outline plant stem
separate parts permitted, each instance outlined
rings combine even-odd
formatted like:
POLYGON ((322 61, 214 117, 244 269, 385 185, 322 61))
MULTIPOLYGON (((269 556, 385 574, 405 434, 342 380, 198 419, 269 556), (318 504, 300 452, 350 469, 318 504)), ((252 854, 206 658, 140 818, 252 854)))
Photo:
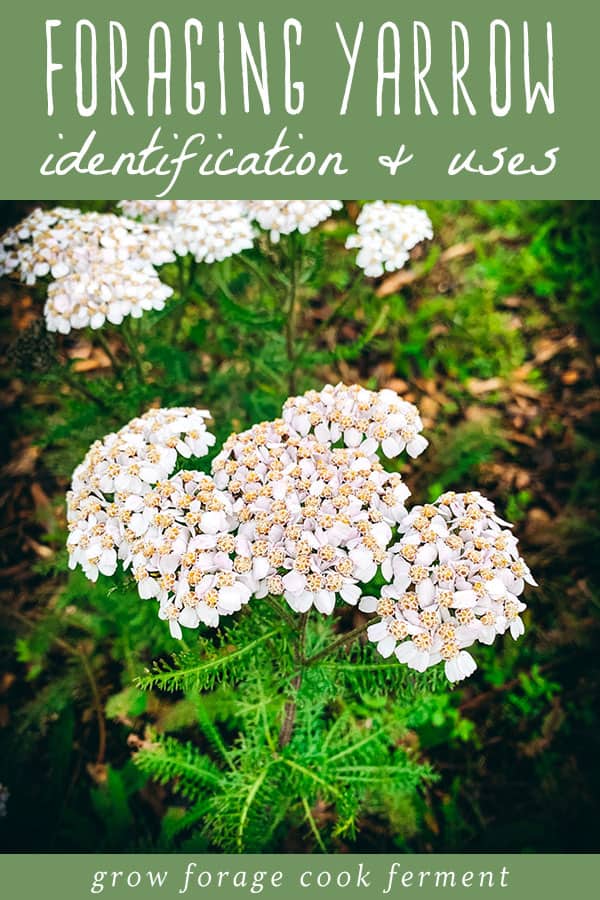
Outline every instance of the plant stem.
POLYGON ((185 262, 184 257, 177 256, 178 284, 178 291, 180 298, 184 298, 186 291, 185 266, 185 262))
POLYGON ((288 384, 290 397, 297 393, 296 380, 296 370, 297 364, 296 349, 297 311, 298 263, 301 255, 298 253, 297 236, 293 231, 289 236, 288 244, 289 250, 290 274, 288 296, 286 327, 285 333, 286 337, 286 349, 289 366, 288 384))
POLYGON ((251 259, 243 253, 240 253, 237 258, 245 267, 261 281, 270 294, 273 292, 273 286, 265 275, 252 259, 251 259))
POLYGON ((98 746, 96 762, 97 765, 103 765, 106 751, 106 730, 103 707, 96 680, 94 673, 86 654, 84 650, 79 650, 78 654, 90 686, 94 710, 96 715, 98 730, 98 746))
POLYGON ((170 337, 171 343, 175 343, 177 335, 181 325, 190 293, 194 283, 197 264, 196 259, 191 255, 189 259, 189 265, 186 272, 186 257, 181 257, 177 256, 177 262, 178 276, 177 291, 178 297, 174 302, 174 307, 171 312, 170 317, 170 337))
POLYGON ((360 626, 338 638, 325 648, 304 661, 306 667, 310 666, 326 657, 340 647, 350 643, 367 630, 370 625, 374 624, 379 619, 369 619, 360 626))
POLYGON ((354 279, 343 297, 328 317, 322 321, 313 333, 314 337, 318 336, 330 326, 337 319, 341 312, 350 302, 353 299, 358 287, 364 284, 364 279, 363 274, 361 271, 354 279))
POLYGON ((344 359, 349 360, 356 359, 362 351, 381 330, 385 325, 390 308, 389 302, 382 305, 380 312, 374 321, 364 334, 349 348, 340 348, 335 355, 339 359, 344 359))
POLYGON ((359 341, 361 351, 385 325, 390 308, 389 303, 384 303, 381 308, 379 313, 375 320, 360 340, 359 341))
POLYGON ((144 383, 143 362, 131 330, 129 321, 125 320, 122 326, 122 331, 123 337, 134 363, 137 375, 140 382, 144 383))
MULTIPOLYGON (((96 716, 98 729, 98 747, 96 764, 103 764, 106 751, 106 729, 103 706, 96 678, 84 647, 75 647, 63 638, 59 637, 54 637, 52 642, 69 655, 79 660, 90 685, 92 702, 96 716)), ((10 613, 15 619, 30 629, 34 628, 34 623, 21 613, 14 610, 10 613)))
POLYGON ((298 620, 294 619, 293 616, 272 597, 266 595, 265 601, 290 627, 294 631, 296 631, 298 624, 298 620))
POLYGON ((301 799, 306 819, 308 823, 317 844, 322 852, 326 854, 327 850, 322 839, 318 828, 314 820, 308 801, 304 795, 301 798, 301 799))
POLYGON ((119 375, 122 374, 122 367, 117 360, 107 339, 102 332, 99 330, 94 333, 94 337, 95 337, 109 359, 115 374, 119 375))
POLYGON ((284 712, 284 718, 280 732, 278 744, 281 750, 288 745, 291 739, 296 716, 298 694, 302 681, 304 665, 304 653, 307 625, 309 613, 308 612, 301 614, 296 651, 296 661, 299 666, 299 670, 292 680, 291 685, 294 692, 294 697, 286 702, 284 712))

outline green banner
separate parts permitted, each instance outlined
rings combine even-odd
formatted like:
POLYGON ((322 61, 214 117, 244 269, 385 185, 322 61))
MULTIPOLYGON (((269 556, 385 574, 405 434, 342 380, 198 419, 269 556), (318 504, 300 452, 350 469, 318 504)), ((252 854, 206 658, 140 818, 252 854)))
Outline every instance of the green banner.
POLYGON ((50 893, 65 900, 77 900, 94 894, 117 900, 128 897, 142 898, 211 897, 224 899, 261 895, 266 898, 343 897, 349 900, 378 897, 416 896, 423 900, 458 895, 476 897, 502 896, 511 900, 528 900, 532 896, 561 900, 576 888, 579 899, 596 897, 600 865, 599 855, 568 855, 564 856, 497 854, 456 854, 395 856, 390 854, 321 856, 293 855, 191 855, 139 854, 25 855, 3 858, 1 866, 3 886, 8 896, 31 898, 50 893))
POLYGON ((536 2, 530 1, 424 0, 415 8, 388 0, 372 0, 367 6, 346 0, 265 2, 178 0, 137 3, 50 0, 35 4, 11 3, 3 13, 0 53, 5 88, 0 195, 4 198, 161 197, 188 198, 372 196, 424 196, 439 198, 599 198, 597 155, 599 129, 593 101, 600 67, 596 44, 600 23, 600 7, 585 0, 536 2))

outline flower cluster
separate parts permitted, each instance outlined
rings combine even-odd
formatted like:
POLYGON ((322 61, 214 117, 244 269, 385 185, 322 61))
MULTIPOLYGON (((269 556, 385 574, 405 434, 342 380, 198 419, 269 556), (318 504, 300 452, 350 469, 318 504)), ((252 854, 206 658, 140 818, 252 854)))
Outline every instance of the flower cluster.
POLYGON ((409 259, 409 253, 418 243, 433 237, 432 224, 426 212, 415 206, 380 201, 365 204, 356 220, 357 233, 347 237, 346 248, 359 250, 356 261, 358 266, 364 270, 366 275, 372 277, 380 277, 386 271, 394 271, 402 268, 409 259))
POLYGON ((181 208, 173 220, 172 231, 175 252, 181 256, 191 253, 198 262, 212 263, 223 260, 253 246, 254 231, 246 213, 244 202, 230 200, 218 201, 190 201, 185 208, 181 208))
POLYGON ((173 291, 159 280, 155 267, 174 259, 173 251, 163 230, 156 226, 139 223, 110 214, 82 213, 78 210, 58 208, 48 212, 38 209, 3 237, 0 246, 0 274, 17 273, 20 280, 30 285, 48 276, 52 281, 48 289, 45 314, 48 331, 64 332, 88 326, 99 328, 107 321, 118 324, 127 316, 139 317, 147 309, 161 309, 173 291))
POLYGON ((110 267, 102 263, 91 264, 87 270, 72 272, 49 284, 45 309, 47 331, 67 334, 73 329, 88 327, 95 329, 102 327, 107 321, 115 325, 121 324, 126 317, 140 318, 146 310, 164 310, 165 303, 172 293, 171 289, 159 280, 154 270, 137 270, 128 263, 119 261, 110 267))
MULTIPOLYGON (((14 274, 30 286, 40 279, 50 279, 44 312, 48 331, 64 334, 86 327, 97 329, 107 323, 119 325, 129 316, 140 318, 146 310, 162 310, 173 291, 159 279, 156 267, 189 254, 198 262, 213 264, 252 248, 256 233, 253 222, 269 232, 272 242, 296 231, 304 235, 342 207, 342 201, 330 200, 123 200, 118 203, 123 216, 60 207, 50 210, 37 209, 0 239, 0 275, 14 274)), ((358 233, 347 238, 346 246, 359 248, 357 264, 373 277, 404 266, 411 248, 423 239, 432 237, 431 223, 425 212, 414 207, 379 201, 365 205, 357 219, 358 233)))
POLYGON ((536 585, 530 572, 518 553, 517 540, 495 513, 493 504, 477 492, 459 493, 448 492, 432 504, 414 507, 399 527, 402 537, 391 549, 381 569, 388 582, 382 589, 380 599, 364 598, 360 608, 367 612, 376 611, 383 619, 368 629, 369 639, 375 642, 380 653, 386 657, 395 652, 398 660, 421 672, 444 659, 446 675, 450 681, 460 680, 475 671, 475 662, 466 649, 476 642, 491 644, 496 636, 509 630, 515 640, 525 629, 520 616, 526 606, 518 599, 526 583, 536 585))
POLYGON ((178 213, 194 202, 182 200, 121 200, 117 205, 126 217, 152 224, 172 224, 178 213))
POLYGON ((240 522, 236 545, 238 552, 246 556, 258 581, 256 596, 282 595, 295 612, 306 612, 312 605, 325 614, 333 612, 337 596, 354 605, 363 593, 360 584, 372 581, 386 556, 386 548, 392 538, 392 527, 406 515, 404 503, 410 492, 398 474, 386 473, 380 463, 354 448, 335 448, 311 435, 298 436, 281 420, 260 424, 241 434, 230 437, 213 463, 215 483, 231 493, 240 522))
POLYGON ((36 209, 20 223, 6 232, 0 240, 0 276, 19 271, 21 281, 30 285, 34 284, 37 278, 45 276, 49 273, 55 250, 47 233, 56 226, 75 220, 81 214, 80 210, 63 207, 57 207, 51 210, 36 209), (41 237, 46 234, 46 241, 41 237))
POLYGON ((447 679, 457 681, 472 673, 476 664, 466 649, 477 642, 488 644, 508 630, 515 639, 523 633, 521 594, 526 583, 536 584, 517 550, 517 541, 490 503, 477 492, 444 494, 434 503, 405 510, 410 491, 399 474, 385 470, 379 456, 418 455, 427 446, 417 409, 389 390, 375 392, 339 384, 287 400, 282 417, 231 435, 213 461, 210 475, 188 468, 175 473, 178 457, 202 457, 215 440, 205 427, 206 411, 190 409, 152 410, 94 445, 76 471, 68 501, 70 566, 80 565, 90 579, 114 574, 119 561, 132 571, 141 598, 155 598, 174 638, 182 635, 181 627, 218 626, 221 616, 237 612, 253 598, 282 598, 294 612, 331 614, 339 600, 381 617, 368 627, 368 636, 385 658, 392 655, 418 672, 444 661, 447 679), (375 598, 373 586, 384 583, 375 598))
POLYGON ((360 448, 365 455, 372 456, 380 447, 386 457, 393 458, 405 450, 414 459, 427 448, 428 442, 421 434, 423 425, 417 409, 413 404, 403 400, 392 390, 371 391, 358 385, 348 386, 341 383, 335 386, 328 385, 320 392, 310 391, 302 396, 291 398, 285 403, 283 413, 284 420, 301 435, 313 433, 318 440, 332 444, 342 442, 345 446, 360 448))
POLYGON ((205 456, 216 439, 206 428, 205 420, 208 416, 207 411, 188 408, 151 410, 130 422, 118 432, 109 434, 101 441, 95 442, 73 474, 71 489, 67 496, 69 566, 73 568, 80 564, 89 580, 96 581, 99 573, 111 576, 116 570, 118 560, 127 561, 130 556, 129 544, 145 531, 149 519, 160 513, 160 500, 153 489, 173 473, 179 456, 186 458, 205 456))
POLYGON ((149 495, 134 499, 137 507, 135 528, 136 538, 130 542, 126 564, 130 561, 141 598, 157 598, 159 602, 159 617, 168 621, 172 637, 182 638, 181 626, 196 629, 200 623, 213 627, 218 626, 220 616, 237 612, 250 598, 257 587, 245 560, 236 553, 235 540, 231 533, 237 524, 231 496, 217 489, 212 478, 195 470, 183 470, 168 480, 159 483, 149 495))
POLYGON ((174 251, 179 257, 191 253, 198 262, 212 263, 223 260, 253 246, 254 231, 244 201, 230 200, 176 201, 158 200, 154 201, 121 201, 119 205, 126 216, 160 224, 165 228, 174 251))
POLYGON ((248 214, 251 220, 255 220, 262 229, 270 232, 270 239, 276 244, 280 239, 281 235, 287 235, 295 231, 305 234, 322 222, 329 218, 333 211, 340 210, 343 205, 341 201, 333 200, 258 200, 248 202, 248 214))

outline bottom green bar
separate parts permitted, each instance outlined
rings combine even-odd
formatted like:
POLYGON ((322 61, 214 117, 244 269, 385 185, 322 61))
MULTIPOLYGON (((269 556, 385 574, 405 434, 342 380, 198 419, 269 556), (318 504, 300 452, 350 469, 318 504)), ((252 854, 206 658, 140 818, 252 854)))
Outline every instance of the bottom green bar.
POLYGON ((254 896, 284 899, 313 897, 372 898, 417 897, 421 900, 466 894, 485 897, 502 894, 505 898, 561 900, 576 894, 577 898, 597 897, 600 878, 600 855, 463 854, 375 855, 274 855, 110 854, 26 854, 5 855, 0 858, 0 881, 3 897, 79 900, 85 897, 103 895, 103 900, 129 897, 133 900, 179 898, 240 898, 254 896))

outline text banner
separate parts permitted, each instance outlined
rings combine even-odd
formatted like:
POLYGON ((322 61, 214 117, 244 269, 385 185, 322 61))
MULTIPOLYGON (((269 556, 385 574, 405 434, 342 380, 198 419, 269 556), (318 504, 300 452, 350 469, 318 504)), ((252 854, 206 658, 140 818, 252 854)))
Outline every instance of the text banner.
POLYGON ((33 855, 3 856, 0 862, 0 873, 6 896, 19 896, 29 900, 50 894, 65 900, 80 900, 91 895, 102 895, 105 900, 133 900, 210 897, 225 900, 254 896, 292 900, 310 897, 342 897, 346 899, 416 897, 420 900, 442 900, 446 896, 495 897, 501 895, 508 900, 529 900, 533 896, 542 896, 547 900, 560 900, 576 891, 580 900, 596 897, 600 866, 600 855, 437 854, 427 855, 283 855, 93 854, 33 855))
POLYGON ((424 0, 416 7, 394 0, 347 0, 266 2, 186 0, 92 3, 87 0, 47 0, 43 3, 9 3, 3 12, 0 53, 5 85, 0 196, 4 198, 197 198, 383 196, 424 196, 434 198, 599 198, 597 149, 600 132, 594 93, 600 80, 600 6, 586 1, 530 0, 424 0))

